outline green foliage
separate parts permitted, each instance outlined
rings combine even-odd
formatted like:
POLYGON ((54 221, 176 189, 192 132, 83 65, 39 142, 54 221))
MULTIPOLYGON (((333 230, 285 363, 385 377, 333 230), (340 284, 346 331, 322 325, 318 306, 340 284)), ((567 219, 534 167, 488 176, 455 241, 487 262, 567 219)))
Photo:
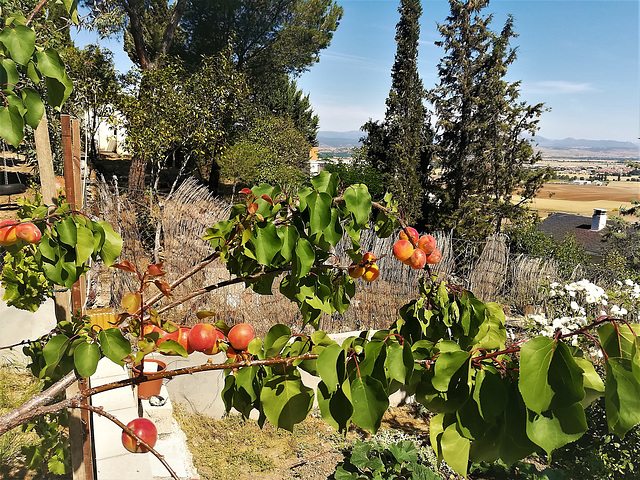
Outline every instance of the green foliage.
POLYGON ((559 263, 559 272, 561 276, 568 278, 571 274, 577 265, 589 263, 589 258, 586 253, 583 245, 579 244, 574 235, 568 235, 560 241, 558 241, 539 230, 535 224, 526 224, 516 223, 506 231, 509 237, 509 245, 512 253, 520 253, 554 259, 559 263))
POLYGON ((5 289, 4 299, 10 305, 31 311, 36 311, 46 296, 51 296, 51 289, 54 284, 70 288, 89 268, 89 260, 101 258, 106 265, 111 265, 120 253, 123 241, 107 222, 95 222, 76 212, 70 211, 68 203, 60 202, 55 211, 49 213, 47 205, 41 205, 42 197, 38 195, 34 201, 23 200, 18 215, 22 221, 33 221, 42 231, 42 239, 36 245, 21 241, 14 245, 6 247, 8 254, 5 259, 5 267, 0 278, 5 289))
POLYGON ((66 411, 56 414, 35 418, 32 422, 23 425, 23 432, 33 431, 40 437, 40 443, 36 445, 22 446, 22 453, 25 457, 25 464, 30 469, 44 472, 47 471, 55 475, 62 475, 71 473, 70 451, 68 447, 68 415, 66 411))
POLYGON ((184 58, 190 61, 197 61, 201 55, 224 50, 231 42, 237 70, 248 74, 252 84, 266 85, 272 75, 300 73, 318 61, 319 52, 328 46, 342 16, 342 8, 330 0, 298 0, 294 1, 268 0, 257 4, 242 0, 222 4, 209 0, 202 0, 197 2, 191 2, 185 11, 182 24, 186 42, 180 46, 184 58))
POLYGON ((344 162, 340 159, 337 163, 328 163, 325 167, 326 171, 337 174, 345 185, 349 185, 357 183, 362 183, 366 185, 373 199, 377 201, 382 199, 386 190, 383 177, 377 170, 366 163, 362 156, 356 153, 351 163, 344 162))
POLYGON ((263 115, 255 118, 248 127, 247 131, 242 133, 238 142, 223 153, 219 161, 222 174, 235 183, 239 181, 249 184, 253 182, 257 184, 266 183, 278 185, 287 192, 294 193, 308 180, 309 160, 311 145, 290 119, 268 115, 263 115))
POLYGON ((513 18, 509 16, 499 34, 490 31, 491 15, 482 16, 480 11, 488 5, 489 0, 481 0, 470 4, 461 0, 450 0, 450 14, 445 23, 437 25, 443 39, 435 43, 444 49, 444 54, 438 66, 439 84, 428 92, 428 98, 434 106, 436 119, 436 155, 443 174, 432 182, 429 190, 433 197, 427 213, 432 229, 455 229, 457 235, 473 238, 486 238, 487 234, 500 230, 504 219, 514 220, 523 215, 524 209, 512 203, 512 195, 517 192, 525 199, 532 198, 550 173, 546 170, 530 169, 541 157, 535 153, 528 137, 537 133, 539 117, 544 110, 543 104, 529 105, 519 100, 520 82, 505 81, 509 66, 516 60, 516 49, 510 47, 510 41, 515 35, 513 18))
POLYGON ((392 71, 392 86, 386 102, 387 109, 384 122, 369 121, 361 128, 368 133, 363 139, 363 146, 368 163, 382 174, 388 191, 398 200, 398 204, 405 216, 408 223, 414 223, 423 217, 424 186, 430 169, 429 161, 430 153, 428 146, 431 140, 430 122, 424 104, 424 90, 417 68, 418 44, 420 27, 418 22, 422 12, 419 0, 402 0, 399 10, 401 16, 396 28, 396 36, 397 50, 392 71))
POLYGON ((405 440, 388 446, 372 442, 363 442, 359 441, 346 453, 344 462, 337 466, 336 471, 332 477, 337 480, 384 479, 438 480, 442 478, 430 469, 418 463, 418 451, 413 441, 405 440))
POLYGON ((589 429, 585 435, 578 440, 555 452, 552 457, 553 467, 562 469, 569 478, 590 478, 624 480, 631 480, 637 478, 638 462, 638 456, 640 452, 640 429, 636 427, 629 431, 623 439, 618 438, 608 430, 604 399, 599 399, 586 410, 586 416, 589 429), (576 462, 576 457, 581 460, 576 462))
POLYGON ((229 58, 222 55, 204 58, 192 72, 180 59, 168 59, 163 67, 153 70, 143 71, 141 78, 130 78, 133 92, 122 97, 119 107, 126 117, 127 142, 131 150, 154 164, 158 173, 178 151, 193 165, 211 169, 211 163, 220 152, 241 119, 248 92, 243 76, 235 73, 229 58))
MULTIPOLYGON (((27 125, 33 128, 37 127, 45 109, 43 100, 38 89, 43 84, 46 88, 48 104, 58 109, 70 95, 72 88, 72 82, 57 51, 38 40, 34 27, 27 24, 27 19, 19 9, 19 5, 13 5, 16 10, 2 9, 2 28, 0 32, 0 53, 2 57, 0 64, 0 82, 3 86, 4 101, 0 108, 0 136, 14 147, 18 147, 24 137, 24 130, 27 125)), ((69 16, 76 22, 78 18, 74 1, 63 2, 69 16)))
POLYGON ((604 253, 604 266, 613 271, 618 278, 629 278, 640 281, 640 227, 628 223, 621 216, 612 216, 610 219, 611 223, 603 235, 603 240, 607 240, 607 247, 604 253))

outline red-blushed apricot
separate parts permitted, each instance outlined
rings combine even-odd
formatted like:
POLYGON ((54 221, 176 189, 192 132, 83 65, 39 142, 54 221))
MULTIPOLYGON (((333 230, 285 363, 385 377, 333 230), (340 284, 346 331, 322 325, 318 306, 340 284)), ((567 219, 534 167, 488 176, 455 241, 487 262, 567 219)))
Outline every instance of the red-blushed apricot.
POLYGON ((409 260, 410 262, 409 264, 411 268, 417 270, 421 269, 425 266, 426 262, 427 255, 423 250, 419 249, 415 249, 411 256, 409 260))
POLYGON ((245 351, 253 338, 255 338, 255 331, 251 325, 245 323, 241 323, 236 325, 232 327, 227 336, 229 342, 233 348, 235 350, 239 352, 245 351))
POLYGON ((32 244, 37 243, 41 240, 42 235, 40 231, 36 225, 30 222, 25 222, 19 224, 15 226, 15 233, 18 238, 32 244))
POLYGON ((436 247, 436 241, 434 237, 430 235, 423 235, 418 242, 418 247, 424 251, 428 255, 433 252, 436 247))
MULTIPOLYGON (((135 434, 152 448, 155 446, 157 439, 157 430, 155 424, 150 420, 146 418, 136 418, 128 423, 127 425, 135 434)), ((146 447, 138 443, 138 440, 124 430, 123 429, 121 438, 122 444, 125 449, 133 453, 145 453, 149 451, 146 447)))
POLYGON ((220 346, 221 342, 225 341, 226 339, 225 335, 219 330, 216 329, 216 335, 217 339, 214 345, 209 349, 203 351, 203 353, 207 354, 208 355, 214 355, 220 352, 220 346))
POLYGON ((406 231, 405 233, 405 229, 401 230, 399 234, 399 239, 410 240, 414 243, 417 244, 417 243, 419 239, 419 234, 415 228, 411 227, 406 227, 406 231), (407 231, 408 233, 410 235, 407 235, 407 231))
POLYGON ((212 349, 218 341, 217 330, 213 325, 205 323, 198 323, 191 328, 188 337, 188 346, 195 351, 203 352, 212 349))
POLYGON ((351 264, 353 265, 349 266, 348 271, 349 275, 353 278, 359 278, 364 274, 365 268, 366 267, 361 266, 358 264, 351 264))
POLYGON ((374 281, 378 278, 379 274, 379 268, 377 264, 372 264, 368 266, 367 266, 364 273, 362 277, 365 281, 369 282, 373 282, 374 281))
POLYGON ((17 236, 15 228, 18 224, 18 222, 11 220, 5 220, 0 223, 0 246, 10 246, 15 244, 20 240, 17 236))
POLYGON ((440 262, 442 255, 441 251, 440 250, 436 248, 427 256, 426 261, 429 264, 436 264, 440 262))
POLYGON ((372 263, 376 261, 377 259, 376 255, 370 252, 368 252, 363 255, 363 262, 368 263, 372 263))
POLYGON ((407 240, 399 240, 394 243, 393 250, 393 254, 395 258, 402 262, 408 259, 413 253, 414 249, 413 245, 407 240))

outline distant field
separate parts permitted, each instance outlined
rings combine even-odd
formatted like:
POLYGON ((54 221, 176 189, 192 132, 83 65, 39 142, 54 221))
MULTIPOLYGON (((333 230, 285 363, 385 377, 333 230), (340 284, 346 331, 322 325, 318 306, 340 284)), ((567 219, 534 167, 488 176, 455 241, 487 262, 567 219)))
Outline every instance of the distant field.
POLYGON ((633 198, 640 200, 640 182, 611 182, 606 186, 555 184, 546 184, 541 190, 531 204, 531 208, 543 214, 547 212, 563 212, 591 216, 594 208, 606 209, 610 212, 623 206, 628 207, 633 198))

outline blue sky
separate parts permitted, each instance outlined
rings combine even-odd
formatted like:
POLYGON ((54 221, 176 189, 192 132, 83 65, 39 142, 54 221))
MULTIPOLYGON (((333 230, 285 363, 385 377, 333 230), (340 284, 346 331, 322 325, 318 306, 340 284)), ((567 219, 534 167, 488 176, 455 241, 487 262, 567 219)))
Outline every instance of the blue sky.
MULTIPOLYGON (((518 60, 509 68, 508 80, 521 80, 521 99, 529 103, 542 102, 552 110, 542 116, 539 135, 550 138, 576 138, 636 141, 640 134, 639 33, 639 2, 635 0, 493 0, 483 13, 494 13, 492 30, 500 31, 508 14, 514 15, 517 38, 513 39, 512 46, 518 46, 518 60)), ((395 27, 399 19, 399 0, 337 0, 344 9, 344 16, 329 48, 320 53, 320 62, 298 78, 298 86, 309 94, 312 106, 320 118, 320 129, 337 131, 358 130, 369 119, 382 120, 391 83, 390 73, 395 53, 395 27)), ((449 12, 448 2, 444 0, 423 0, 418 66, 425 88, 430 88, 437 83, 436 67, 444 51, 433 43, 440 38, 436 24, 444 22, 449 12)), ((114 52, 117 66, 124 71, 130 65, 117 40, 106 46, 114 52)), ((78 44, 91 43, 91 34, 83 34, 78 44)))

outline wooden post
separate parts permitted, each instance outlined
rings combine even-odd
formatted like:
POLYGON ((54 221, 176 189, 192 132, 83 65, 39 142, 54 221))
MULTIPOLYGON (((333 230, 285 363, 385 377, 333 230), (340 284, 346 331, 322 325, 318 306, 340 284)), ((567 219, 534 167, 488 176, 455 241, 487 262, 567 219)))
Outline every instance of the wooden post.
MULTIPOLYGON (((73 480, 94 480, 93 454, 91 417, 89 411, 82 409, 69 411, 69 430, 72 466, 73 472, 73 480)), ((67 200, 73 210, 82 210, 83 204, 83 195, 80 189, 80 146, 79 123, 77 119, 71 120, 70 115, 61 115, 62 135, 62 144, 64 168, 65 187, 67 200)), ((81 311, 84 303, 84 297, 80 280, 74 283, 71 292, 71 303, 73 312, 81 311)), ((75 392, 89 388, 88 382, 83 379, 78 382, 77 388, 74 386, 75 392)), ((68 395, 74 393, 68 391, 68 395)), ((88 402, 89 398, 83 401, 88 402)))

